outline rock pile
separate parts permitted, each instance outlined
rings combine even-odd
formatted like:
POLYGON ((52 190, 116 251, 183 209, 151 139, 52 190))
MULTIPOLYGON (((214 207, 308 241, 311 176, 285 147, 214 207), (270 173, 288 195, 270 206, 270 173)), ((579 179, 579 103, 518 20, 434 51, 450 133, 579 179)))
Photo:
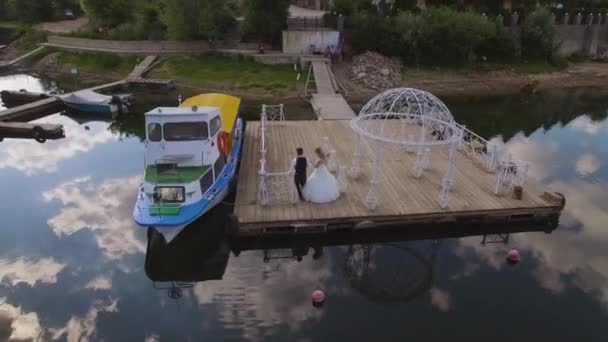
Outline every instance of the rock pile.
POLYGON ((401 72, 402 64, 398 59, 390 58, 377 53, 369 51, 354 57, 351 72, 351 80, 361 83, 367 87, 376 90, 398 87, 401 83, 401 72))

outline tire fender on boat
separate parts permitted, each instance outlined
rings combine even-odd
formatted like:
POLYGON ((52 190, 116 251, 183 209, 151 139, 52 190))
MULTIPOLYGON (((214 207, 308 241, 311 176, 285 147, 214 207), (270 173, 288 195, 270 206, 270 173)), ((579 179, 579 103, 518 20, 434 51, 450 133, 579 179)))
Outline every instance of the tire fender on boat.
POLYGON ((218 149, 222 155, 227 155, 228 153, 228 133, 227 133, 223 131, 219 133, 217 140, 218 149))

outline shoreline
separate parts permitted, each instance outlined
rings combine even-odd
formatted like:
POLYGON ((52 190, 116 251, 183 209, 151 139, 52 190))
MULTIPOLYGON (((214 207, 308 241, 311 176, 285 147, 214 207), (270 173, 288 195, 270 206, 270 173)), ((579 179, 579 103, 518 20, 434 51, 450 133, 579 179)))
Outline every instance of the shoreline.
MULTIPOLYGON (((508 70, 482 71, 460 70, 428 70, 409 68, 403 68, 401 87, 409 87, 428 91, 438 96, 480 96, 518 93, 525 89, 524 93, 533 94, 539 91, 585 87, 597 87, 608 86, 608 63, 592 62, 584 62, 579 64, 571 64, 564 70, 551 73, 529 74, 519 73, 508 70)), ((246 98, 257 98, 291 100, 298 99, 303 101, 303 85, 301 84, 292 89, 275 89, 234 87, 227 83, 174 79, 177 88, 195 91, 224 91, 246 98)), ((355 104, 364 103, 383 90, 376 90, 365 87, 351 79, 349 74, 350 63, 334 64, 335 78, 349 90, 345 97, 347 101, 355 104)), ((53 78, 73 78, 69 71, 72 65, 56 65, 48 66, 49 54, 21 70, 53 78)), ((83 75, 86 79, 83 84, 94 85, 98 82, 120 80, 127 76, 117 73, 86 70, 80 70, 79 84, 83 83, 83 75)), ((155 69, 150 72, 151 79, 155 77, 155 69)), ((169 79, 172 75, 160 75, 169 79)))

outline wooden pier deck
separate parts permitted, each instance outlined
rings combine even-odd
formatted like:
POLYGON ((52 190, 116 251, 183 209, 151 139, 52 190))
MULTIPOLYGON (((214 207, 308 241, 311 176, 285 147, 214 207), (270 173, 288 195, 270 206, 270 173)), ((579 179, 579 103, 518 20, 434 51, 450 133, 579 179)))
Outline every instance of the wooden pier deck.
POLYGON ((148 70, 149 70, 156 59, 158 57, 153 55, 151 56, 146 56, 141 62, 137 64, 130 74, 127 77, 127 79, 134 79, 143 77, 148 70))
MULTIPOLYGON (((235 215, 239 222, 239 232, 240 236, 257 235, 272 232, 294 233, 310 231, 357 228, 396 224, 423 224, 464 222, 481 223, 544 220, 555 222, 564 207, 558 196, 547 198, 541 185, 529 181, 525 186, 522 201, 507 195, 497 196, 493 193, 496 175, 484 171, 459 151, 456 166, 456 178, 450 197, 449 209, 441 209, 438 199, 442 179, 447 163, 447 147, 433 149, 431 168, 418 180, 411 174, 416 154, 404 152, 386 155, 381 166, 380 203, 375 212, 367 209, 364 202, 370 183, 371 151, 367 144, 363 143, 361 163, 362 175, 356 180, 349 179, 347 192, 338 201, 328 204, 315 204, 303 202, 262 206, 257 203, 258 177, 260 154, 260 122, 247 122, 235 203, 235 215)), ((269 131, 267 160, 270 172, 287 172, 297 147, 302 147, 309 158, 313 158, 313 150, 320 145, 322 137, 329 136, 340 165, 349 167, 355 140, 348 120, 324 120, 320 121, 292 121, 272 122, 269 131)))
POLYGON ((64 104, 58 97, 51 97, 49 98, 37 101, 11 108, 0 111, 0 122, 26 122, 38 119, 60 111, 64 109, 64 104))
POLYGON ((338 86, 331 72, 329 61, 325 60, 314 59, 310 61, 316 88, 316 93, 312 95, 311 102, 313 109, 317 115, 318 119, 323 120, 346 120, 354 118, 355 114, 342 95, 336 93, 338 86))
POLYGON ((12 66, 29 57, 43 50, 46 47, 41 46, 33 50, 10 61, 0 61, 0 68, 3 68, 12 66))

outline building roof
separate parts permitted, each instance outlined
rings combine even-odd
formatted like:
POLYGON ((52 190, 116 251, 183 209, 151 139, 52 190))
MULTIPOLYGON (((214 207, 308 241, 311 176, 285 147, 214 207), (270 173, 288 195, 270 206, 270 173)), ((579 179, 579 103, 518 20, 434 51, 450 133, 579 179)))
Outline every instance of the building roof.
POLYGON ((185 115, 210 115, 219 114, 219 109, 215 107, 198 107, 195 106, 191 107, 158 107, 150 111, 145 114, 147 116, 152 116, 185 115))
POLYGON ((326 11, 320 10, 316 10, 299 7, 294 5, 290 5, 289 10, 289 17, 292 18, 321 18, 325 15, 326 11))

